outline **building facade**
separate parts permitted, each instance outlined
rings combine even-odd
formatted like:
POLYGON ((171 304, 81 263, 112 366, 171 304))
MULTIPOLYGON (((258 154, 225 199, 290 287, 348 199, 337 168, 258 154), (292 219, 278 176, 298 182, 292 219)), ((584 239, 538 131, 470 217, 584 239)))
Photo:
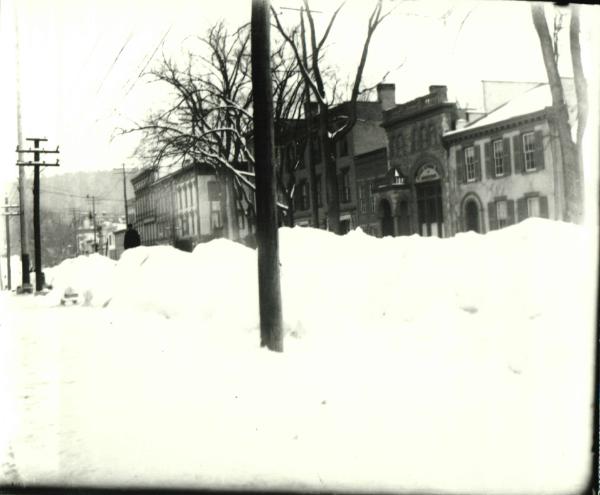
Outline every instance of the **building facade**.
POLYGON ((196 244, 221 237, 242 239, 250 233, 242 206, 235 209, 235 215, 227 215, 233 205, 239 203, 233 196, 225 178, 219 177, 211 166, 201 163, 192 163, 160 177, 156 168, 144 168, 132 179, 135 195, 135 226, 139 233, 143 245, 172 245, 190 251, 196 244), (231 223, 236 222, 235 229, 231 223))
POLYGON ((550 90, 546 83, 528 90, 479 120, 460 129, 446 133, 443 139, 448 151, 448 180, 452 198, 452 206, 446 222, 447 228, 451 233, 474 231, 482 233, 512 225, 532 216, 555 219, 562 219, 564 210, 563 170, 559 143, 553 125, 550 90))
MULTIPOLYGON (((381 98, 394 98, 394 85, 385 85, 378 86, 379 102, 357 102, 357 122, 349 132, 337 142, 333 151, 337 168, 340 206, 340 222, 344 233, 361 225, 364 215, 359 213, 359 192, 357 188, 357 157, 386 147, 386 132, 381 128, 383 104, 381 98)), ((305 153, 299 167, 294 173, 295 188, 294 199, 294 212, 295 224, 301 226, 311 226, 311 209, 310 172, 306 164, 308 160, 308 148, 303 146, 299 153, 305 153)), ((327 228, 327 207, 328 201, 325 178, 325 170, 321 155, 321 141, 315 133, 312 137, 312 160, 315 164, 317 197, 320 228, 327 228)), ((345 102, 329 110, 332 121, 349 113, 349 103, 345 102)), ((363 170, 370 170, 363 163, 363 170)), ((360 180, 365 182, 364 172, 360 180)))
POLYGON ((448 178, 446 154, 442 139, 444 133, 453 129, 461 114, 455 103, 448 102, 446 86, 430 86, 428 94, 402 104, 398 104, 383 112, 382 127, 386 130, 389 167, 387 175, 379 184, 376 190, 377 211, 380 222, 381 235, 408 235, 416 233, 423 236, 448 236, 446 224, 452 200, 447 182, 448 178))

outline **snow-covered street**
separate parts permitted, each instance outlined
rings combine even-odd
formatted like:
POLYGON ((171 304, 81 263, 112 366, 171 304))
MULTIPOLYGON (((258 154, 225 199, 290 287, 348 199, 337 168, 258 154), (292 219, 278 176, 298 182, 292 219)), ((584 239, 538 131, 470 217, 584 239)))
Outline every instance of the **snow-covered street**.
POLYGON ((255 250, 224 240, 199 245, 191 255, 168 247, 142 247, 126 252, 118 263, 96 255, 68 260, 45 274, 55 289, 44 297, 1 293, 0 382, 5 414, 0 429, 0 473, 4 482, 81 484, 318 489, 483 491, 564 492, 580 488, 589 477, 590 459, 596 260, 596 234, 578 226, 533 218, 520 224, 485 235, 462 234, 450 239, 408 237, 377 239, 356 231, 342 237, 311 229, 281 229, 282 298, 286 333, 283 355, 259 348, 255 250), (67 286, 77 290, 89 304, 61 306, 59 300, 67 286))

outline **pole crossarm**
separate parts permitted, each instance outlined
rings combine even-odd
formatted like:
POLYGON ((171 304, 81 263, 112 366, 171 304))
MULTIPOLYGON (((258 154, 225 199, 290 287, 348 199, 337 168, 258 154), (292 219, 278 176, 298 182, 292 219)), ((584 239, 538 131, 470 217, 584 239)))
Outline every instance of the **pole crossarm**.
POLYGON ((16 150, 17 153, 43 153, 41 154, 50 153, 60 153, 59 148, 58 146, 55 150, 47 150, 43 148, 35 148, 21 149, 17 147, 16 150))
POLYGON ((40 166, 44 167, 51 166, 60 166, 59 160, 55 161, 57 162, 49 163, 44 161, 40 162, 31 162, 33 161, 25 162, 16 162, 17 167, 18 166, 40 166))

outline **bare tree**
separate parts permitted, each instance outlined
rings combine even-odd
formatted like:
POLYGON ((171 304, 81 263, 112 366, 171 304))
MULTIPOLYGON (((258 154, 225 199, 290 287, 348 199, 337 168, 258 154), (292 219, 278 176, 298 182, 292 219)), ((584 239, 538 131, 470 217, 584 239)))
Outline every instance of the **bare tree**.
POLYGON ((583 217, 583 190, 582 183, 583 177, 581 149, 583 136, 587 118, 587 87, 581 61, 581 53, 579 37, 579 7, 571 4, 570 39, 570 46, 577 100, 577 135, 576 142, 573 141, 570 121, 562 84, 557 64, 557 52, 549 31, 543 4, 532 3, 531 10, 533 23, 539 38, 543 57, 552 96, 554 114, 562 156, 566 205, 565 220, 573 222, 580 222, 583 217))
POLYGON ((304 61, 297 42, 285 29, 282 25, 275 10, 271 9, 278 30, 292 48, 298 65, 302 73, 305 83, 310 89, 318 104, 318 134, 321 141, 321 160, 325 167, 326 184, 328 199, 328 208, 327 215, 330 230, 340 234, 340 209, 336 163, 333 154, 336 142, 340 140, 348 134, 356 122, 356 106, 371 39, 376 29, 387 15, 382 13, 382 0, 377 0, 367 22, 367 31, 356 73, 348 107, 350 113, 341 119, 336 119, 335 125, 330 121, 331 95, 327 94, 324 74, 320 62, 322 52, 340 11, 344 4, 339 5, 330 18, 323 35, 318 41, 313 15, 308 0, 303 0, 304 7, 301 14, 306 17, 309 29, 307 35, 310 47, 310 66, 304 61))
MULTIPOLYGON (((236 217, 238 211, 244 211, 249 217, 249 224, 255 218, 254 183, 254 161, 251 143, 253 133, 250 61, 250 25, 244 25, 230 34, 222 21, 209 28, 205 36, 197 38, 201 49, 188 52, 187 63, 181 66, 164 55, 159 65, 149 72, 154 81, 165 84, 171 91, 172 103, 166 110, 152 112, 145 122, 122 132, 143 132, 144 136, 139 151, 149 159, 152 166, 173 167, 193 160, 211 165, 226 185, 226 206, 233 238, 238 236, 236 217)), ((272 53, 276 124, 297 112, 301 79, 282 43, 272 53)), ((288 205, 280 204, 281 210, 286 210, 288 205)))

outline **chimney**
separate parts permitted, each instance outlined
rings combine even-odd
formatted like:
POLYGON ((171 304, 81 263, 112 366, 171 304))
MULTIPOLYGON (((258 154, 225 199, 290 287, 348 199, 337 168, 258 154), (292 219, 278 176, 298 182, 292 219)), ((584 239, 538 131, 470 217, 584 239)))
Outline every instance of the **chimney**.
POLYGON ((443 85, 432 85, 430 86, 429 87, 429 92, 432 96, 433 95, 435 94, 439 96, 441 102, 446 102, 447 100, 447 86, 443 85))
POLYGON ((389 110, 395 106, 395 83, 379 83, 376 88, 377 90, 377 99, 380 104, 383 111, 389 110))

